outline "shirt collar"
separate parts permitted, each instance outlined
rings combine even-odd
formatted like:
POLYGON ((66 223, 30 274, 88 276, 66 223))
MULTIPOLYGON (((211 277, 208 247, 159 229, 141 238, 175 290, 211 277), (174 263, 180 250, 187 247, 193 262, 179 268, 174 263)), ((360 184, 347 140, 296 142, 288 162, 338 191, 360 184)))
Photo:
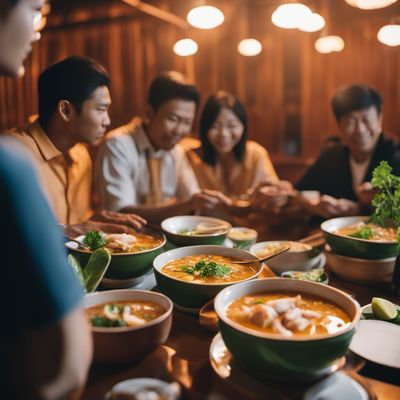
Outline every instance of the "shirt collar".
POLYGON ((45 160, 48 161, 60 156, 63 154, 56 148, 37 120, 27 126, 26 129, 29 132, 36 143, 40 152, 45 160))
POLYGON ((162 149, 158 150, 155 150, 149 139, 147 134, 144 128, 143 121, 135 119, 131 122, 137 124, 134 133, 134 139, 136 144, 138 148, 139 153, 145 153, 149 156, 153 158, 160 158, 165 155, 167 151, 162 149))

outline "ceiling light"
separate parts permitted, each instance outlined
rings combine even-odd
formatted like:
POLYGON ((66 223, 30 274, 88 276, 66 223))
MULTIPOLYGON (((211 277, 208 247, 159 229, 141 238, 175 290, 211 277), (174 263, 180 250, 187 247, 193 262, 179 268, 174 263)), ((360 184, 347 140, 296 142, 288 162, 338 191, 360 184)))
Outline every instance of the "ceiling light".
POLYGON ((258 40, 251 38, 247 39, 243 39, 238 45, 238 51, 241 55, 246 56, 255 56, 259 54, 262 50, 262 46, 261 44, 258 40))
POLYGON ((194 55, 198 50, 198 46, 197 44, 194 40, 187 38, 178 41, 174 44, 173 49, 174 53, 180 56, 184 57, 194 55))
POLYGON ((326 36, 319 38, 315 43, 315 47, 317 51, 323 54, 327 54, 333 52, 339 52, 343 50, 344 46, 344 42, 342 38, 338 36, 326 36))
POLYGON ((312 13, 305 17, 301 22, 298 27, 299 30, 306 32, 315 32, 322 29, 325 25, 325 21, 323 17, 320 15, 316 13, 312 13))
POLYGON ((367 10, 383 8, 395 3, 398 0, 345 0, 349 5, 362 9, 367 10))
POLYGON ((216 27, 222 24, 224 20, 224 15, 218 8, 211 6, 201 6, 191 9, 187 16, 187 20, 189 24, 197 28, 204 29, 211 29, 216 27))
POLYGON ((390 24, 392 25, 387 25, 382 27, 378 32, 377 37, 380 42, 386 45, 391 46, 396 46, 400 45, 400 25, 398 24, 390 24))
POLYGON ((279 6, 273 13, 271 19, 274 25, 282 28, 291 29, 297 28, 302 21, 312 14, 311 10, 306 6, 300 3, 287 3, 279 6))

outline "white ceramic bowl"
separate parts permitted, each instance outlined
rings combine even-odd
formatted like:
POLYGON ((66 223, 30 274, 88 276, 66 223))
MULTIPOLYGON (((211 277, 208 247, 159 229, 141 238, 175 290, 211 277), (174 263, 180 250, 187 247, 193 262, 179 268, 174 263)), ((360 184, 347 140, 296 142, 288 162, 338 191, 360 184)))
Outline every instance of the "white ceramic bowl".
POLYGON ((292 249, 267 261, 267 265, 276 273, 279 275, 283 272, 291 270, 302 271, 310 270, 318 264, 320 260, 320 255, 319 251, 314 250, 310 245, 299 242, 291 241, 267 241, 265 242, 260 242, 255 244, 250 247, 250 252, 259 257, 266 255, 268 247, 272 248, 286 245, 293 246, 293 251, 292 249))
POLYGON ((363 259, 344 256, 334 253, 328 245, 325 245, 325 251, 328 265, 331 271, 344 280, 350 281, 355 283, 373 285, 380 285, 392 283, 393 274, 395 266, 396 257, 385 258, 381 259, 363 259))

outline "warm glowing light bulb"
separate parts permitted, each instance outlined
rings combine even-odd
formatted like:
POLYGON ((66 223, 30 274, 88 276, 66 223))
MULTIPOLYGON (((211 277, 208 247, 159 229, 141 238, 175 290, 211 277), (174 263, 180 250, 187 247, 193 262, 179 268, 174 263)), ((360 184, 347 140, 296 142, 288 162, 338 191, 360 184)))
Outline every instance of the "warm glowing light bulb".
POLYGON ((184 57, 194 55, 198 50, 198 46, 197 44, 194 40, 187 38, 178 41, 174 44, 173 49, 174 53, 180 56, 184 57))
POLYGON ((251 38, 247 39, 244 39, 238 43, 238 51, 241 55, 246 56, 255 56, 259 54, 262 50, 262 46, 260 42, 258 40, 251 38))
POLYGON ((308 15, 305 19, 301 21, 298 27, 299 30, 306 32, 315 32, 322 29, 325 25, 325 21, 323 17, 320 15, 316 13, 311 13, 313 14, 308 15))
POLYGON ((344 46, 344 42, 342 38, 338 36, 326 36, 319 38, 315 43, 315 47, 317 51, 323 54, 327 54, 333 52, 339 52, 343 50, 344 46))
POLYGON ((279 6, 273 13, 271 19, 274 24, 279 27, 287 29, 292 29, 297 28, 302 21, 312 14, 311 10, 306 6, 300 3, 287 3, 279 6))
POLYGON ((204 29, 211 29, 216 27, 222 24, 224 20, 224 15, 218 8, 211 6, 201 6, 191 9, 187 16, 187 20, 189 24, 197 28, 204 29))
POLYGON ((380 42, 386 45, 391 46, 396 46, 400 45, 400 25, 398 24, 394 24, 390 25, 387 25, 382 27, 378 32, 377 37, 380 42))
POLYGON ((367 10, 383 8, 395 3, 398 0, 345 0, 349 5, 362 9, 367 10))

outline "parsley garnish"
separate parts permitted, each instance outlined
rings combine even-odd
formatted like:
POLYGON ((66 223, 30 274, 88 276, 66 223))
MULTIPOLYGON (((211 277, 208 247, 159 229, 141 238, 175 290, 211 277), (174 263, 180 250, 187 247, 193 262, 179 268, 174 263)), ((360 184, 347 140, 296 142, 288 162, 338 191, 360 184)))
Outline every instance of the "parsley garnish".
POLYGON ((86 235, 83 241, 85 245, 87 245, 91 250, 95 250, 99 248, 104 247, 106 244, 106 239, 104 235, 101 231, 91 231, 86 234, 86 235))
POLYGON ((223 277, 230 274, 233 270, 229 267, 225 266, 221 264, 218 264, 212 261, 207 263, 202 259, 193 266, 188 265, 184 265, 180 267, 181 270, 188 273, 192 275, 199 275, 202 277, 223 277))
POLYGON ((372 228, 368 226, 365 226, 361 228, 361 229, 354 233, 347 236, 363 239, 368 239, 372 238, 373 234, 373 232, 372 228))

